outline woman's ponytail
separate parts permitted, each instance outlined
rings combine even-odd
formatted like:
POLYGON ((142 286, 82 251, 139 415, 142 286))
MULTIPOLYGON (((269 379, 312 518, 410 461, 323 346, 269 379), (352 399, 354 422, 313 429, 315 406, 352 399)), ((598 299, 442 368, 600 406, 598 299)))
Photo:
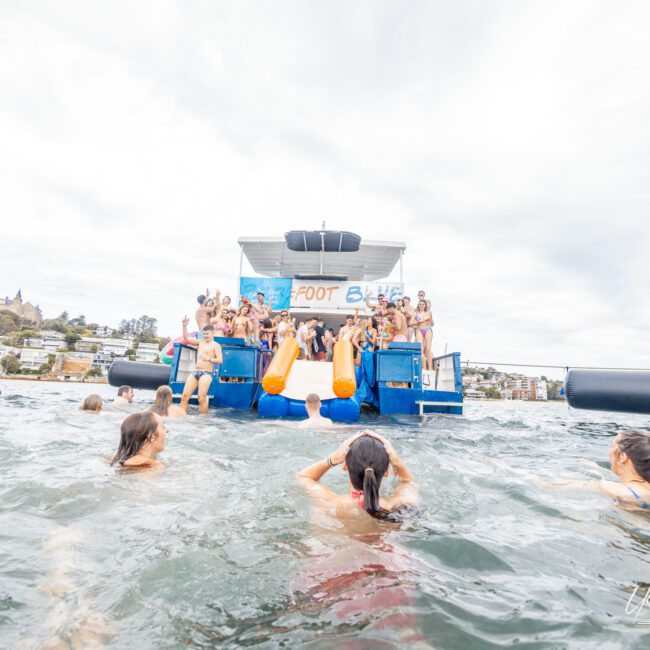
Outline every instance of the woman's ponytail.
POLYGON ((379 500, 379 487, 374 469, 368 466, 364 471, 363 483, 364 503, 365 510, 372 516, 379 519, 386 519, 390 512, 380 507, 379 500))

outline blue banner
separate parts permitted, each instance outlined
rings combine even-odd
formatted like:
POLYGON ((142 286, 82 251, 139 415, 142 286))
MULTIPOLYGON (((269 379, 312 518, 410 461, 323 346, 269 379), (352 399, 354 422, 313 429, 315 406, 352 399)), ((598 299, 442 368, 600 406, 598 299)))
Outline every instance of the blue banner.
POLYGON ((257 293, 261 292, 265 294, 265 304, 271 304, 273 311, 285 309, 289 309, 290 305, 292 286, 292 278, 273 278, 241 277, 240 282, 240 301, 242 296, 252 303, 257 303, 257 293))

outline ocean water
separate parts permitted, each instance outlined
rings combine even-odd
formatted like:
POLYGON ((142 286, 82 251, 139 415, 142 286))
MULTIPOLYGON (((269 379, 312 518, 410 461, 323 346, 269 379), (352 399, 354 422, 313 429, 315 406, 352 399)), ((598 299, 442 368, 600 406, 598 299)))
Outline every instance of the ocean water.
MULTIPOLYGON (((97 392, 110 401, 116 390, 108 386, 0 381, 0 646, 8 648, 74 647, 143 648, 280 647, 331 648, 650 648, 650 628, 638 624, 650 618, 650 605, 635 619, 628 602, 639 605, 650 582, 650 516, 622 510, 607 498, 591 493, 542 489, 525 472, 547 479, 607 477, 607 449, 618 428, 649 425, 646 417, 571 411, 563 404, 523 403, 467 403, 465 416, 393 417, 365 416, 360 424, 331 431, 301 431, 289 422, 261 420, 250 414, 222 412, 169 421, 164 473, 156 475, 121 475, 101 460, 116 449, 120 423, 129 410, 108 409, 99 415, 80 413, 77 406, 88 393, 97 392), (294 481, 297 470, 333 451, 343 438, 364 425, 390 437, 421 488, 421 515, 398 525, 371 523, 362 530, 349 530, 315 512, 294 481)), ((324 479, 333 489, 346 490, 344 472, 332 469, 324 479)), ((153 393, 137 390, 133 411, 149 404, 153 393)))

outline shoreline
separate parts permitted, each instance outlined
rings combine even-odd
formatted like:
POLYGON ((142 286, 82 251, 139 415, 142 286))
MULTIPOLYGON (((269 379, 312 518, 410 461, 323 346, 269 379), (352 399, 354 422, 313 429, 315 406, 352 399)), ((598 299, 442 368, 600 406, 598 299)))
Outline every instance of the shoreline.
POLYGON ((55 377, 51 377, 34 375, 0 375, 0 380, 12 380, 35 381, 54 383, 85 383, 104 384, 108 384, 108 380, 104 377, 98 378, 93 377, 85 379, 60 379, 55 377))

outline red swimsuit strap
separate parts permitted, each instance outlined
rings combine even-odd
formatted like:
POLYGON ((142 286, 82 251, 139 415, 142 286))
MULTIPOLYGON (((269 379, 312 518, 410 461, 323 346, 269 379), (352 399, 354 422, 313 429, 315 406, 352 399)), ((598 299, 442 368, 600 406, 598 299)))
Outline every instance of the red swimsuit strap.
POLYGON ((358 504, 361 508, 365 509, 365 507, 364 492, 360 490, 351 490, 350 492, 350 496, 356 500, 357 500, 358 504))

